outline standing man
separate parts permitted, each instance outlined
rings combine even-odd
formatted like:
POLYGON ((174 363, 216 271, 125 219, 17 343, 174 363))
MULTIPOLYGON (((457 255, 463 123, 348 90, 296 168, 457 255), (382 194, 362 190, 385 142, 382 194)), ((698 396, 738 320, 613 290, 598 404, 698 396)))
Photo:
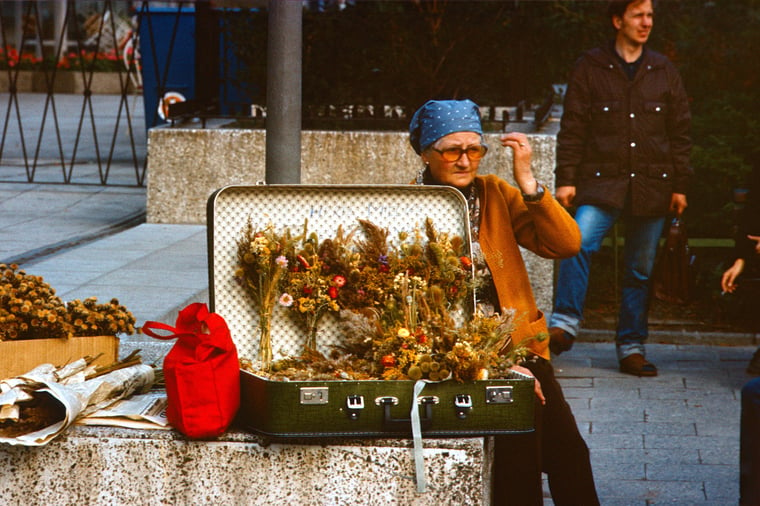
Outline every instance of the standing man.
POLYGON ((687 206, 686 189, 692 172, 688 164, 691 145, 689 134, 690 118, 687 96, 677 70, 666 57, 645 47, 653 25, 653 0, 610 1, 608 13, 616 33, 612 43, 587 52, 577 61, 568 84, 557 147, 556 198, 565 207, 576 206, 575 218, 583 236, 579 255, 560 262, 555 306, 550 322, 550 349, 556 354, 570 350, 581 325, 587 288, 591 255, 599 250, 603 239, 615 222, 621 217, 625 228, 624 273, 616 339, 617 354, 621 372, 639 376, 657 376, 657 367, 646 359, 644 343, 648 334, 648 310, 650 277, 665 219, 669 212, 679 217, 687 206))

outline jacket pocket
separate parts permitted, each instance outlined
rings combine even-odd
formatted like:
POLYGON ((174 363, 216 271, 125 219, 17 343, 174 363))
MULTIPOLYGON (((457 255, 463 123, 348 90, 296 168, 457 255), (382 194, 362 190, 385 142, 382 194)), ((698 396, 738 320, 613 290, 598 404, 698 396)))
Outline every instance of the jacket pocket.
POLYGON ((597 101, 592 103, 591 110, 591 122, 594 135, 600 134, 609 136, 609 132, 618 130, 620 123, 620 114, 622 110, 622 103, 619 101, 597 101))
POLYGON ((592 113, 600 115, 605 115, 615 113, 621 109, 621 101, 597 101, 592 104, 592 113))
POLYGON ((654 114, 660 114, 665 115, 666 111, 667 104, 665 102, 655 101, 648 101, 643 104, 644 112, 654 114))
POLYGON ((668 107, 666 103, 661 101, 648 101, 643 104, 643 122, 641 126, 642 131, 649 133, 660 133, 666 130, 666 119, 668 111, 668 107))
POLYGON ((671 182, 674 176, 673 172, 673 168, 671 164, 661 164, 650 164, 646 166, 644 171, 646 175, 652 178, 666 182, 671 182))
POLYGON ((579 177, 582 179, 593 179, 613 177, 618 177, 618 164, 606 163, 584 163, 579 166, 579 177))

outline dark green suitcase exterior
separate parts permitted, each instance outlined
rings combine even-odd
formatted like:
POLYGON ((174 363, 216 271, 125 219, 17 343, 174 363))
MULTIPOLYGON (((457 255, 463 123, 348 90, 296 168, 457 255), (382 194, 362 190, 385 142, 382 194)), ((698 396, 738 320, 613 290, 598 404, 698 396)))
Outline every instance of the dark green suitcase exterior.
MULTIPOLYGON (((295 438, 308 437, 412 437, 411 410, 415 382, 411 381, 364 380, 360 381, 272 381, 244 371, 241 374, 241 391, 242 401, 240 419, 247 428, 266 436, 295 438)), ((461 383, 451 380, 426 384, 418 397, 417 407, 421 422, 421 434, 427 437, 460 437, 518 433, 533 431, 533 380, 525 376, 516 379, 474 381, 461 383)))

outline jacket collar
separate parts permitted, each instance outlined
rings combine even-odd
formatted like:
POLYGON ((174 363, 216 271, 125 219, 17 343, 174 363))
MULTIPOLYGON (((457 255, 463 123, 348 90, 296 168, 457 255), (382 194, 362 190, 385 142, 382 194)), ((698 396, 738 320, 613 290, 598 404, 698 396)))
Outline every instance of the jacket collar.
MULTIPOLYGON (((612 65, 616 68, 620 67, 619 58, 614 48, 614 40, 606 45, 590 50, 587 54, 591 61, 600 66, 605 67, 612 65)), ((644 45, 642 52, 642 57, 641 68, 656 68, 664 65, 663 57, 658 53, 649 49, 644 45)))

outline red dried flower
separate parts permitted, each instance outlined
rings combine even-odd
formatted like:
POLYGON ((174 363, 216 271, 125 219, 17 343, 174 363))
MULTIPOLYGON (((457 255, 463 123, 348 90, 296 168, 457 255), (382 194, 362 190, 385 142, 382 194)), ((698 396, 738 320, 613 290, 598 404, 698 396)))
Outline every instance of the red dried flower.
POLYGON ((392 367, 396 364, 396 360, 394 356, 392 355, 386 355, 381 358, 380 362, 382 366, 387 367, 392 367))
POLYGON ((341 287, 345 286, 345 285, 347 281, 345 277, 341 275, 335 275, 332 280, 335 285, 336 286, 340 288, 341 287))
POLYGON ((334 286, 330 286, 327 292, 330 298, 333 299, 337 299, 338 295, 338 288, 334 286))
POLYGON ((466 256, 463 256, 459 258, 462 265, 465 269, 470 269, 472 266, 472 262, 470 258, 466 256))

